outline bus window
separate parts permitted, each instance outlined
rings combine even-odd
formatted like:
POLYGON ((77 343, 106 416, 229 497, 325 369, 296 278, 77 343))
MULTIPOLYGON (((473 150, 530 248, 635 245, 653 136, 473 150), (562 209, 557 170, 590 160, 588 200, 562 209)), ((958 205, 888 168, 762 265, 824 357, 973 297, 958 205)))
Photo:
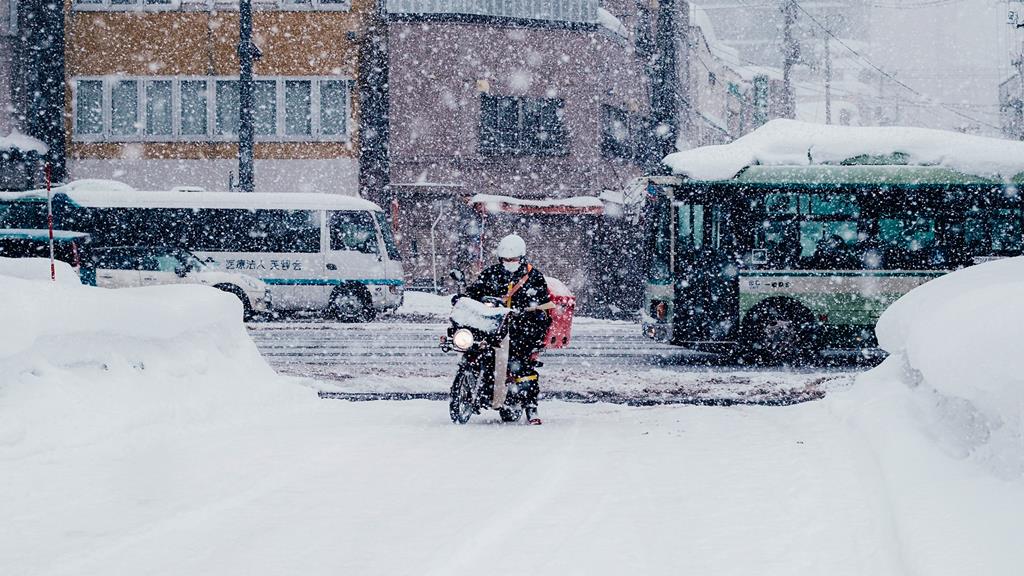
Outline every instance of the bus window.
POLYGON ((890 269, 927 269, 941 264, 935 260, 940 257, 936 242, 936 222, 934 218, 926 215, 907 214, 902 217, 887 216, 878 219, 878 242, 881 248, 884 267, 890 269))
POLYGON ((316 211, 302 210, 289 211, 285 210, 256 210, 256 227, 250 235, 259 239, 249 249, 256 251, 278 253, 320 253, 320 232, 321 228, 320 213, 316 211))
POLYGON ((692 249, 700 249, 704 243, 704 221, 705 209, 704 205, 684 204, 677 204, 677 246, 679 250, 692 249))
POLYGON ((369 254, 374 254, 378 253, 376 230, 369 212, 332 212, 330 216, 330 249, 356 251, 369 254))
POLYGON ((970 255, 974 257, 995 256, 1006 256, 1020 254, 1022 234, 1020 211, 1012 209, 981 209, 975 208, 968 211, 964 224, 963 232, 964 242, 970 255))

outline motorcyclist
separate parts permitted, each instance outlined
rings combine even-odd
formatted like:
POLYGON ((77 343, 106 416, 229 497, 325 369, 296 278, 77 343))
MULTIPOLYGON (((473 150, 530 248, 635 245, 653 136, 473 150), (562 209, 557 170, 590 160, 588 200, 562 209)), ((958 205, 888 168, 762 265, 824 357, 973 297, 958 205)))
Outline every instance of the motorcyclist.
POLYGON ((544 346, 544 337, 551 323, 547 310, 554 306, 550 301, 547 283, 543 275, 525 259, 526 249, 525 241, 518 235, 512 234, 501 239, 495 252, 499 262, 484 269, 475 283, 465 290, 470 297, 479 300, 487 296, 500 298, 517 313, 510 318, 509 335, 509 369, 523 397, 527 420, 531 424, 538 425, 542 423, 538 415, 539 377, 530 356, 544 346))

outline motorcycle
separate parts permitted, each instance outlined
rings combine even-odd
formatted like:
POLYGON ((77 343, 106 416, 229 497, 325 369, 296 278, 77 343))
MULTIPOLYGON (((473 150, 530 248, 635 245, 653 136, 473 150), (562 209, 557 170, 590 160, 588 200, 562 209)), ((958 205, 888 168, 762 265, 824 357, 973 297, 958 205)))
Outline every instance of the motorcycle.
MULTIPOLYGON (((497 410, 502 422, 517 422, 521 417, 525 407, 525 398, 508 369, 509 333, 509 320, 515 313, 498 298, 486 297, 479 301, 461 295, 456 296, 447 333, 441 337, 440 349, 447 353, 453 351, 463 354, 450 393, 449 413, 453 423, 466 424, 472 416, 486 409, 497 410)), ((453 273, 453 277, 460 281, 460 276, 453 273)))

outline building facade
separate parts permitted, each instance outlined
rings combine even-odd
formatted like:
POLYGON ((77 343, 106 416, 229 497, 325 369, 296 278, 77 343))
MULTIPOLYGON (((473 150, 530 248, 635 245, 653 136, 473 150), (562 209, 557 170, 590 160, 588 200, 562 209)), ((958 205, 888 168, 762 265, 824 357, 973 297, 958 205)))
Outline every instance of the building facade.
POLYGON ((579 291, 587 282, 586 269, 594 226, 596 197, 604 190, 619 189, 630 178, 641 174, 650 160, 647 139, 652 132, 651 82, 646 70, 650 54, 637 49, 636 27, 650 26, 650 21, 642 23, 632 0, 600 4, 595 0, 574 0, 537 4, 508 1, 478 2, 388 0, 389 141, 390 189, 394 198, 407 274, 413 284, 430 285, 452 267, 462 267, 488 259, 489 249, 500 235, 514 230, 525 236, 538 265, 579 291))
MULTIPOLYGON (((237 2, 210 0, 67 0, 66 56, 68 85, 66 110, 69 172, 73 178, 115 178, 142 189, 196 186, 214 190, 234 189, 238 180, 238 59, 239 15, 237 2)), ((360 48, 368 20, 374 15, 374 0, 255 0, 254 4, 254 40, 263 55, 255 64, 255 152, 256 192, 312 191, 355 195, 359 188, 358 76, 360 48)))

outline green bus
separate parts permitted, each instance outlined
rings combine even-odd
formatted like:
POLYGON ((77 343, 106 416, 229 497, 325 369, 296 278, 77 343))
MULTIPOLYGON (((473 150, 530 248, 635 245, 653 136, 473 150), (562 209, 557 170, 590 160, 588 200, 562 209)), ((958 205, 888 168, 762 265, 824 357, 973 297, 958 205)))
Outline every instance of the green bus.
POLYGON ((1002 257, 1022 254, 1022 201, 1017 189, 1020 177, 1005 181, 972 176, 941 167, 899 164, 899 156, 890 159, 862 158, 833 165, 778 166, 752 165, 727 180, 696 180, 678 176, 658 176, 643 179, 648 191, 645 213, 649 263, 642 321, 645 335, 654 339, 697 349, 735 352, 762 362, 786 362, 811 357, 826 348, 869 349, 877 345, 873 328, 880 314, 894 301, 916 286, 955 269, 1002 257))

